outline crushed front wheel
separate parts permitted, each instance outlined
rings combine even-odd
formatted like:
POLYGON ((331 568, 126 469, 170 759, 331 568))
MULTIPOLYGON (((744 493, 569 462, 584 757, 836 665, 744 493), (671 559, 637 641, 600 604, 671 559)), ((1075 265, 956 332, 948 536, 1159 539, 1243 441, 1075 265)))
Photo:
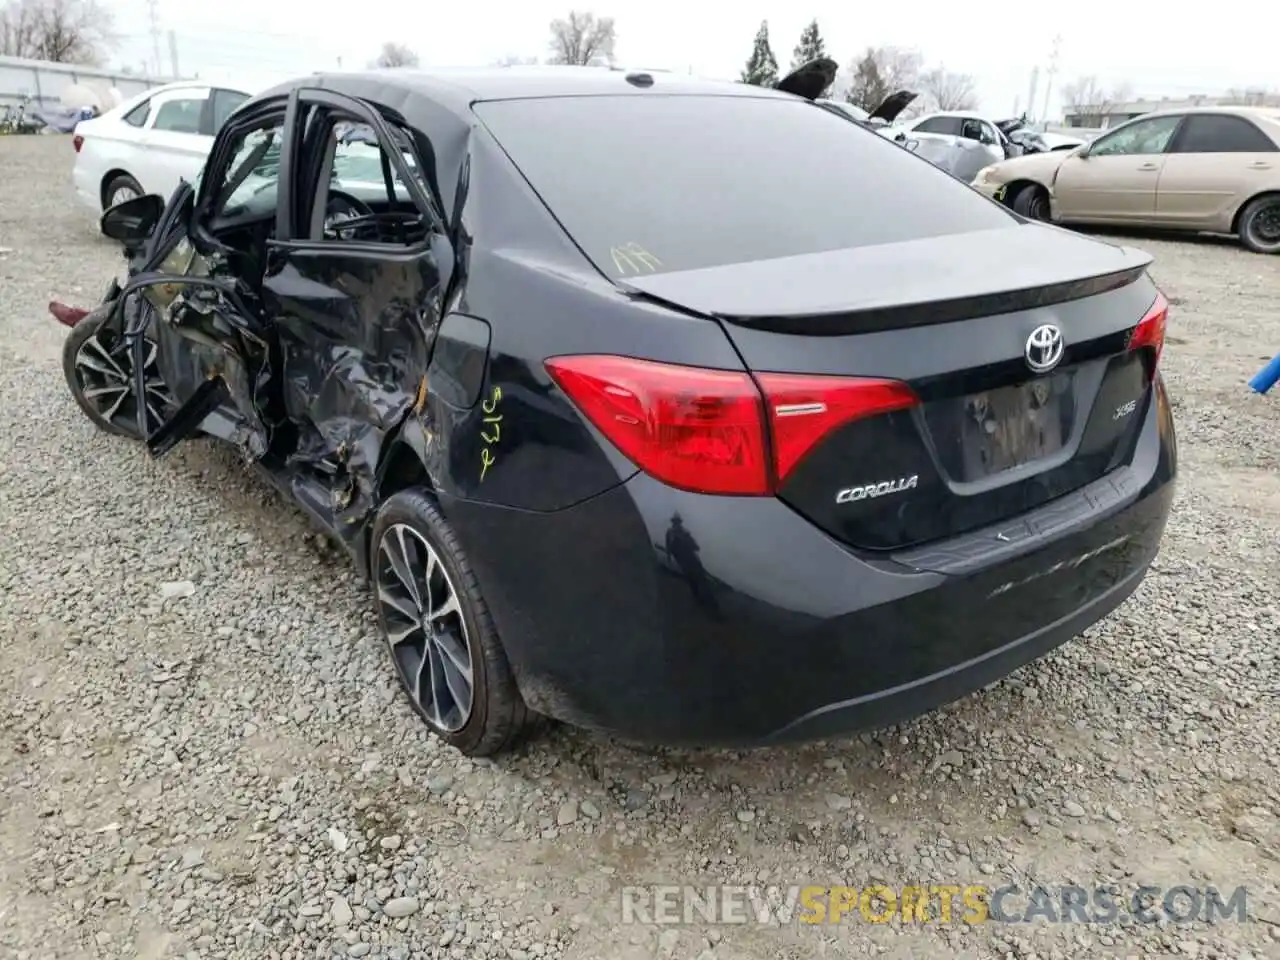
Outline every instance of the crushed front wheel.
MULTIPOLYGON (((112 308, 106 304, 86 316, 72 328, 64 344, 62 357, 64 375, 77 404, 98 428, 107 432, 138 439, 138 401, 132 349, 122 335, 104 325, 112 308)), ((156 364, 158 349, 153 341, 145 338, 143 366, 148 430, 153 431, 166 420, 175 404, 156 364)))

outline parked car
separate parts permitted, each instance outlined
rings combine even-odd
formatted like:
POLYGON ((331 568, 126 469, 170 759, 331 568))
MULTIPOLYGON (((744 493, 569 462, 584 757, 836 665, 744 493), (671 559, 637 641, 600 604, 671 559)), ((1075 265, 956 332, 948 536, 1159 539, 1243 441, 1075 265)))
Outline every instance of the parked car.
POLYGON ((1020 128, 1007 133, 1011 142, 1022 148, 1022 155, 1027 155, 1051 152, 1057 150, 1071 150, 1083 145, 1085 141, 1077 138, 1063 137, 1027 128, 1020 128))
POLYGON ((125 201, 105 213, 102 228, 130 251, 129 278, 91 312, 51 308, 71 329, 62 357, 73 398, 100 429, 143 439, 154 456, 201 432, 232 443, 350 552, 370 588, 392 665, 413 707, 436 734, 469 755, 508 748, 538 715, 651 742, 752 744, 824 737, 896 722, 977 689, 1061 644, 1118 606, 1139 585, 1161 541, 1177 466, 1173 421, 1158 367, 1167 310, 1141 252, 1025 221, 890 142, 795 93, 673 75, 546 67, 323 75, 275 87, 241 106, 218 135, 198 187, 125 201), (379 150, 381 196, 361 200, 331 189, 346 149, 370 145, 341 131, 367 126, 379 150))
POLYGON ((927 114, 902 124, 892 125, 881 130, 882 134, 908 146, 916 153, 967 184, 978 171, 999 160, 1022 155, 1022 148, 1011 142, 996 123, 974 112, 954 111, 927 114))
POLYGON ((215 86, 198 82, 180 82, 156 87, 95 118, 79 122, 74 128, 73 143, 76 154, 72 178, 81 203, 98 213, 119 202, 150 193, 168 197, 182 179, 192 179, 202 170, 216 132, 232 111, 251 96, 245 89, 215 86))
POLYGON ((1057 223, 1121 225, 1237 235, 1246 248, 1262 253, 1280 253, 1280 110, 1246 107, 1207 107, 1154 112, 1130 121, 1073 150, 1030 156, 993 164, 977 173, 972 186, 1025 216, 1057 223))
POLYGON ((1006 136, 1011 143, 1020 149, 1020 153, 1011 153, 1011 156, 1050 152, 1054 150, 1070 150, 1083 145, 1086 141, 1080 138, 1035 129, 1029 123, 1028 116, 1024 113, 1020 117, 997 121, 995 125, 998 131, 1006 136))

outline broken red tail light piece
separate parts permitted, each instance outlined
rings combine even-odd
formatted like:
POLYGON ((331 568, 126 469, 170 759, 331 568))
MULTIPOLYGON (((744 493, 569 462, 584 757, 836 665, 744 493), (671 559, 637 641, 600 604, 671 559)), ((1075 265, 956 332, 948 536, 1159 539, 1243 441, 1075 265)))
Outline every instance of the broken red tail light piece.
POLYGON ((72 307, 59 301, 51 301, 48 306, 49 311, 58 322, 70 328, 74 328, 90 311, 86 309, 72 307))

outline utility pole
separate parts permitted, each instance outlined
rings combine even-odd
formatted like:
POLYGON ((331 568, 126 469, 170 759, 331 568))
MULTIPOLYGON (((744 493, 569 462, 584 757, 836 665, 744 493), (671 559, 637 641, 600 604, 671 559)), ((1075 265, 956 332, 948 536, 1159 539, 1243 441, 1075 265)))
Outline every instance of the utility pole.
POLYGON ((172 77, 177 80, 180 76, 177 41, 175 32, 172 30, 168 30, 168 39, 172 77))
POLYGON ((1043 112, 1046 123, 1049 116, 1051 94, 1055 77, 1058 71, 1058 67, 1062 38, 1060 34, 1054 37, 1048 68, 1043 112))
MULTIPOLYGON (((1036 106, 1036 97, 1039 81, 1039 67, 1033 67, 1030 76, 1029 88, 1027 97, 1028 111, 1034 113, 1036 106)), ((1043 121, 1045 117, 1035 118, 1043 121)))
POLYGON ((147 0, 148 11, 150 24, 150 32, 152 41, 155 73, 158 77, 163 69, 162 65, 160 39, 161 35, 158 5, 158 0, 147 0))

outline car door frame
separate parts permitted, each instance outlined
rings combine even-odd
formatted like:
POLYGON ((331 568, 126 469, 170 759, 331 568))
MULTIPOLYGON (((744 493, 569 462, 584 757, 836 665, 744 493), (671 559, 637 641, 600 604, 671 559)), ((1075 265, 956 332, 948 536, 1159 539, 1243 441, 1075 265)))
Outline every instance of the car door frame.
MULTIPOLYGON (((267 271, 263 281, 263 300, 285 355, 291 346, 341 348, 315 358, 315 367, 297 379, 288 372, 286 358, 281 373, 296 394, 302 382, 310 382, 309 407, 302 411, 294 394, 284 397, 284 407, 291 419, 306 418, 317 430, 330 417, 358 423, 349 410, 326 410, 330 395, 361 401, 366 396, 378 395, 361 406, 395 411, 386 421, 360 433, 360 441, 349 444, 340 465, 354 485, 338 529, 357 531, 351 521, 373 506, 372 497, 390 450, 400 441, 409 412, 425 403, 427 369, 445 310, 446 297, 454 269, 453 243, 444 215, 421 178, 409 169, 401 148, 377 104, 328 89, 300 87, 289 94, 281 159, 281 188, 278 193, 275 237, 267 242, 267 271), (313 107, 336 110, 369 127, 415 207, 428 220, 425 238, 410 245, 343 239, 316 239, 310 235, 311 207, 317 197, 299 192, 313 189, 301 172, 311 168, 310 149, 325 149, 322 137, 311 137, 307 122, 313 107), (410 329, 401 331, 398 324, 376 324, 367 315, 357 314, 354 334, 363 338, 356 341, 338 318, 323 328, 313 320, 324 311, 308 307, 329 300, 324 287, 344 292, 354 271, 334 269, 334 260, 363 264, 372 260, 372 268, 433 267, 436 283, 419 287, 417 300, 408 302, 410 329), (409 359, 398 370, 380 353, 372 363, 357 362, 349 368, 359 377, 345 378, 340 352, 350 361, 368 339, 387 335, 393 328, 404 341, 401 352, 409 359), (337 391, 324 393, 329 383, 338 383, 337 391)), ((357 291, 348 295, 361 311, 369 306, 357 291)))
POLYGON ((213 235, 218 226, 214 220, 217 211, 210 209, 217 197, 222 175, 234 159, 236 142, 244 133, 263 128, 266 122, 279 117, 282 129, 279 178, 275 217, 278 231, 280 222, 280 202, 285 193, 291 191, 292 185, 287 166, 290 156, 289 97, 283 94, 254 103, 246 112, 234 115, 215 136, 203 168, 203 175, 194 201, 191 227, 206 245, 215 246, 220 245, 213 235))
POLYGON ((1161 224, 1179 228, 1231 232, 1235 213, 1249 199, 1265 189, 1264 185, 1249 184, 1250 169, 1264 175, 1267 170, 1280 169, 1280 145, 1248 116, 1226 111, 1203 110, 1188 114, 1168 145, 1166 160, 1157 185, 1156 215, 1161 224), (1184 152, 1179 150, 1197 119, 1218 118, 1244 124, 1272 146, 1269 151, 1212 151, 1184 152), (1222 184, 1224 178, 1211 169, 1213 163, 1227 165, 1232 162, 1229 158, 1239 158, 1239 185, 1234 189, 1211 189, 1222 184), (1175 196, 1173 188, 1178 184, 1200 186, 1199 190, 1179 190, 1175 196), (1207 166, 1211 168, 1197 178, 1197 168, 1203 169, 1207 166), (1214 162, 1195 158, 1217 158, 1214 162), (1169 198, 1161 202, 1167 192, 1169 198))
MULTIPOLYGON (((1153 222, 1155 218, 1157 192, 1160 173, 1170 147, 1186 120, 1186 113, 1137 117, 1106 133, 1065 157, 1055 172, 1051 194, 1052 217, 1054 221, 1068 223, 1128 224, 1153 222), (1140 124, 1176 117, 1177 123, 1159 154, 1122 154, 1097 156, 1094 152, 1098 145, 1140 124), (1116 160, 1133 165, 1128 171, 1133 184, 1143 184, 1143 189, 1129 189, 1068 191, 1064 202, 1062 189, 1064 172, 1072 170, 1073 165, 1105 164, 1119 170, 1121 165, 1106 162, 1116 160), (1127 198, 1113 208, 1099 207, 1095 198, 1093 206, 1082 206, 1072 200, 1076 191, 1088 194, 1113 194, 1127 198), (1148 195, 1144 185, 1150 179, 1150 204, 1143 198, 1148 195)), ((1102 171, 1082 165, 1074 169, 1095 176, 1102 171)))

